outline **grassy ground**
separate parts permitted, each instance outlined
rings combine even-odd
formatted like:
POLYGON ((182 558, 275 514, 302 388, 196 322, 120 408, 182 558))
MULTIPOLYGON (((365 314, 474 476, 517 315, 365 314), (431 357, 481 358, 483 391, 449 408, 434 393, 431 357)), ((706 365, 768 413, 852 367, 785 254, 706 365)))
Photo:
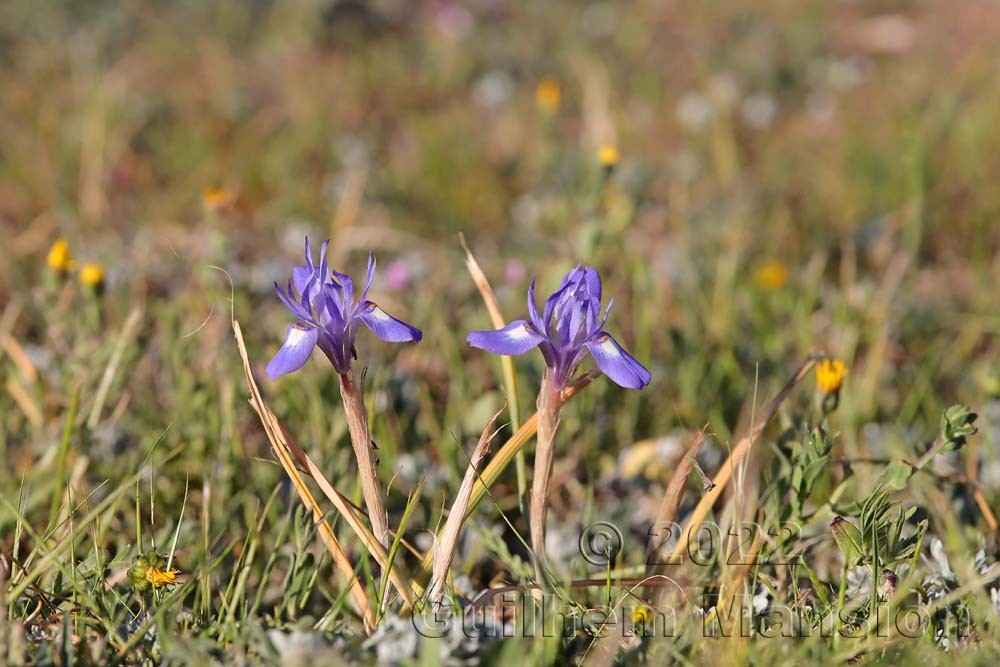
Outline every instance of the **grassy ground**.
POLYGON ((108 3, 7 3, 0 6, 0 499, 0 662, 7 664, 474 664, 798 664, 822 662, 993 664, 997 655, 997 501, 1000 496, 1000 188, 1000 13, 990 2, 740 3, 384 3, 108 3), (229 316, 239 320, 262 397, 331 483, 358 505, 362 493, 334 372, 319 354, 299 372, 272 382, 262 372, 292 320, 272 291, 300 260, 302 239, 332 238, 330 263, 358 277, 371 250, 380 263, 372 295, 383 308, 424 330, 421 344, 390 345, 362 332, 357 348, 392 528, 402 527, 394 561, 407 585, 428 583, 419 566, 455 499, 477 440, 492 414, 509 402, 490 456, 497 457, 532 411, 543 365, 537 352, 516 359, 517 395, 498 358, 468 347, 465 333, 492 326, 457 239, 462 231, 508 320, 526 316, 525 289, 534 275, 542 299, 578 261, 598 268, 615 303, 610 330, 654 374, 650 387, 635 393, 599 377, 562 409, 548 523, 552 579, 537 589, 515 459, 472 512, 459 537, 447 589, 453 616, 431 617, 417 587, 415 617, 395 591, 383 605, 381 569, 348 520, 306 479, 358 577, 379 624, 370 637, 346 580, 284 471, 252 406, 229 316), (825 392, 809 368, 751 440, 744 440, 782 387, 813 354, 841 359, 848 371, 839 391, 825 392), (149 565, 179 572, 173 585, 143 577, 149 565), (103 266, 103 284, 83 284, 87 262, 103 266), (46 254, 65 237, 73 263, 46 254), (695 467, 684 451, 701 439, 695 467))

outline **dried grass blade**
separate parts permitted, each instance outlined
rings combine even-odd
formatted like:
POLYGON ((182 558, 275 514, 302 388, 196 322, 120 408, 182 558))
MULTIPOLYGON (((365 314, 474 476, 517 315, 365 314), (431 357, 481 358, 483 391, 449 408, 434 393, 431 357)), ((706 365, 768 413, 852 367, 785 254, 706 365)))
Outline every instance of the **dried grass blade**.
MULTIPOLYGON (((389 569, 390 559, 388 553, 361 518, 364 514, 331 484, 319 468, 277 419, 270 410, 266 408, 271 418, 278 424, 284 442, 301 467, 313 478, 320 490, 335 507, 380 567, 389 572, 390 580, 399 591, 407 607, 412 608, 415 596, 411 587, 400 572, 400 567, 395 564, 389 569)), ((421 594, 419 589, 415 595, 421 594)))
POLYGON ((439 539, 433 549, 434 558, 430 591, 430 601, 438 605, 443 594, 448 570, 452 561, 459 534, 467 512, 478 468, 485 457, 490 442, 495 435, 494 424, 505 408, 501 408, 487 423, 474 450, 459 490, 439 539))
POLYGON ((111 357, 103 375, 95 395, 94 403, 87 421, 87 427, 92 430, 96 427, 111 387, 112 382, 120 364, 127 346, 130 341, 136 334, 141 323, 143 311, 140 307, 135 307, 130 312, 116 342, 111 357))
POLYGON ((966 463, 966 476, 968 477, 973 496, 991 531, 995 536, 1000 537, 1000 529, 995 515, 989 506, 979 485, 978 473, 979 465, 979 449, 977 439, 971 439, 967 448, 966 463))
POLYGON ((736 469, 747 455, 753 443, 790 393, 804 378, 815 364, 815 357, 809 357, 800 367, 772 401, 765 407, 761 416, 748 433, 736 446, 713 480, 715 487, 704 495, 692 513, 671 555, 671 562, 682 557, 693 532, 701 523, 724 490, 736 469))
POLYGON ((351 563, 326 520, 322 511, 294 463, 283 435, 283 429, 264 402, 253 376, 250 363, 239 323, 234 319, 232 324, 243 364, 247 385, 251 395, 251 404, 260 418, 268 438, 279 461, 292 482, 302 501, 312 512, 320 536, 338 568, 347 580, 357 609, 362 617, 366 631, 370 634, 375 626, 376 618, 365 591, 355 573, 351 563))
POLYGON ((44 417, 41 409, 16 377, 12 375, 6 381, 5 386, 8 392, 33 427, 40 428, 44 425, 44 417))
MULTIPOLYGON (((507 326, 494 292, 485 274, 482 270, 467 244, 463 234, 459 234, 459 240, 466 254, 466 266, 483 300, 490 315, 491 321, 495 329, 500 329, 507 326)), ((504 383, 510 414, 512 427, 515 431, 521 427, 521 416, 519 390, 513 357, 501 355, 501 360, 504 383)), ((527 487, 526 478, 526 464, 523 454, 517 454, 517 473, 519 497, 523 504, 527 487)))
MULTIPOLYGON (((536 412, 512 435, 490 460, 474 485, 466 514, 472 512, 488 491, 489 487, 499 478, 518 452, 520 452, 537 432, 538 416, 536 412)), ((589 374, 563 390, 561 400, 564 405, 591 382, 597 376, 589 374)), ((420 566, 419 576, 424 580, 430 577, 432 571, 433 549, 425 554, 420 566)))
MULTIPOLYGON (((743 557, 742 562, 734 567, 728 579, 724 580, 720 592, 718 604, 709 610, 703 622, 706 627, 714 621, 720 609, 730 610, 737 591, 741 587, 746 576, 754 565, 763 543, 762 535, 758 532, 755 537, 750 549, 743 557)), ((720 623, 726 623, 725 632, 731 633, 740 613, 730 614, 725 618, 720 617, 720 623)))
POLYGON ((5 333, 0 333, 0 346, 7 354, 18 369, 28 384, 34 384, 38 378, 38 372, 30 357, 18 341, 11 336, 5 333))
POLYGON ((705 440, 706 426, 697 433, 694 442, 682 458, 667 487, 657 512, 652 533, 647 548, 647 558, 646 577, 654 573, 657 559, 652 556, 657 554, 669 532, 664 532, 663 528, 668 526, 673 522, 682 499, 685 486, 693 462, 705 440))

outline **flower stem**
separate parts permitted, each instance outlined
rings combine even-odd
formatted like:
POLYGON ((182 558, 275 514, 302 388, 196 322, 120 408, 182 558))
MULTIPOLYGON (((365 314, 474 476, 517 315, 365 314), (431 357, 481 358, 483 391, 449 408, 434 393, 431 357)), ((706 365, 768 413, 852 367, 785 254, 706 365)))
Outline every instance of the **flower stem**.
POLYGON ((352 371, 340 375, 340 384, 341 394, 347 418, 350 437, 357 460, 363 495, 374 534, 383 547, 388 547, 389 530, 385 496, 379 483, 376 459, 373 451, 374 447, 369 431, 367 415, 362 393, 356 384, 352 371))
POLYGON ((535 573, 539 583, 544 582, 543 567, 545 560, 545 524, 548 506, 548 499, 555 448, 555 436, 559 422, 562 403, 560 393, 552 386, 548 370, 543 377, 537 401, 538 423, 536 448, 530 502, 530 514, 529 518, 532 548, 535 558, 535 573))

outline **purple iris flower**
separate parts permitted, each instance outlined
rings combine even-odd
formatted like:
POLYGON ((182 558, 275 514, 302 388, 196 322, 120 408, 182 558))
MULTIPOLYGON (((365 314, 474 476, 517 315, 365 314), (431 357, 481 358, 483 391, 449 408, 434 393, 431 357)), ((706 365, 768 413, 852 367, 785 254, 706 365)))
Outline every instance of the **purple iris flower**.
POLYGON ((534 295, 534 279, 528 289, 529 321, 517 320, 498 330, 471 332, 466 339, 472 346, 497 354, 511 356, 520 355, 536 347, 542 351, 554 388, 557 392, 567 385, 576 369, 588 352, 593 357, 599 369, 616 383, 625 388, 641 389, 651 381, 651 374, 646 368, 624 350, 604 328, 613 300, 609 302, 602 318, 600 311, 602 292, 601 277, 593 267, 578 266, 563 277, 561 286, 546 302, 543 314, 539 314, 534 295))
POLYGON ((314 265, 308 237, 305 241, 305 265, 295 266, 285 291, 275 282, 277 295, 298 320, 288 328, 284 344, 267 366, 267 373, 271 379, 299 370, 307 361, 314 347, 318 345, 330 360, 337 372, 343 374, 350 370, 352 358, 357 358, 354 343, 361 324, 365 325, 380 339, 390 342, 421 341, 422 335, 420 330, 390 316, 366 298, 373 279, 376 264, 373 256, 369 254, 365 289, 358 300, 354 300, 354 285, 351 277, 328 268, 326 257, 328 241, 322 244, 320 265, 314 265))

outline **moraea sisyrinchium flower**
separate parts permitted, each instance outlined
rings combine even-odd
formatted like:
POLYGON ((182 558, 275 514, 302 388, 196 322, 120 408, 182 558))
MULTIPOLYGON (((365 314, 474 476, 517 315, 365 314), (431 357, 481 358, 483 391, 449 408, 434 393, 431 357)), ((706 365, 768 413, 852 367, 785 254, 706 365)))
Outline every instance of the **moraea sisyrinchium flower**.
POLYGON ((358 300, 354 300, 354 285, 351 277, 328 268, 326 257, 328 241, 322 244, 320 265, 313 263, 308 237, 305 244, 305 265, 295 266, 285 291, 275 282, 277 295, 298 320, 288 328, 284 344, 268 365, 267 372, 271 379, 299 370, 308 359, 314 347, 318 346, 327 356, 338 373, 345 374, 350 370, 352 358, 356 358, 354 344, 359 328, 363 324, 382 340, 389 342, 421 341, 422 335, 420 330, 390 316, 366 297, 374 277, 375 263, 373 256, 369 255, 365 288, 358 300))
POLYGON ((624 388, 641 389, 651 381, 651 374, 645 367, 623 349, 604 328, 613 300, 609 304, 601 317, 602 284, 600 276, 594 268, 587 266, 578 266, 563 277, 561 286, 546 302, 543 313, 539 314, 534 295, 534 280, 528 288, 528 304, 529 320, 517 320, 498 330, 471 332, 466 339, 472 346, 497 354, 512 356, 519 355, 538 347, 542 353, 549 371, 553 389, 559 391, 569 383, 576 369, 588 353, 593 357, 599 369, 613 381, 624 388))

